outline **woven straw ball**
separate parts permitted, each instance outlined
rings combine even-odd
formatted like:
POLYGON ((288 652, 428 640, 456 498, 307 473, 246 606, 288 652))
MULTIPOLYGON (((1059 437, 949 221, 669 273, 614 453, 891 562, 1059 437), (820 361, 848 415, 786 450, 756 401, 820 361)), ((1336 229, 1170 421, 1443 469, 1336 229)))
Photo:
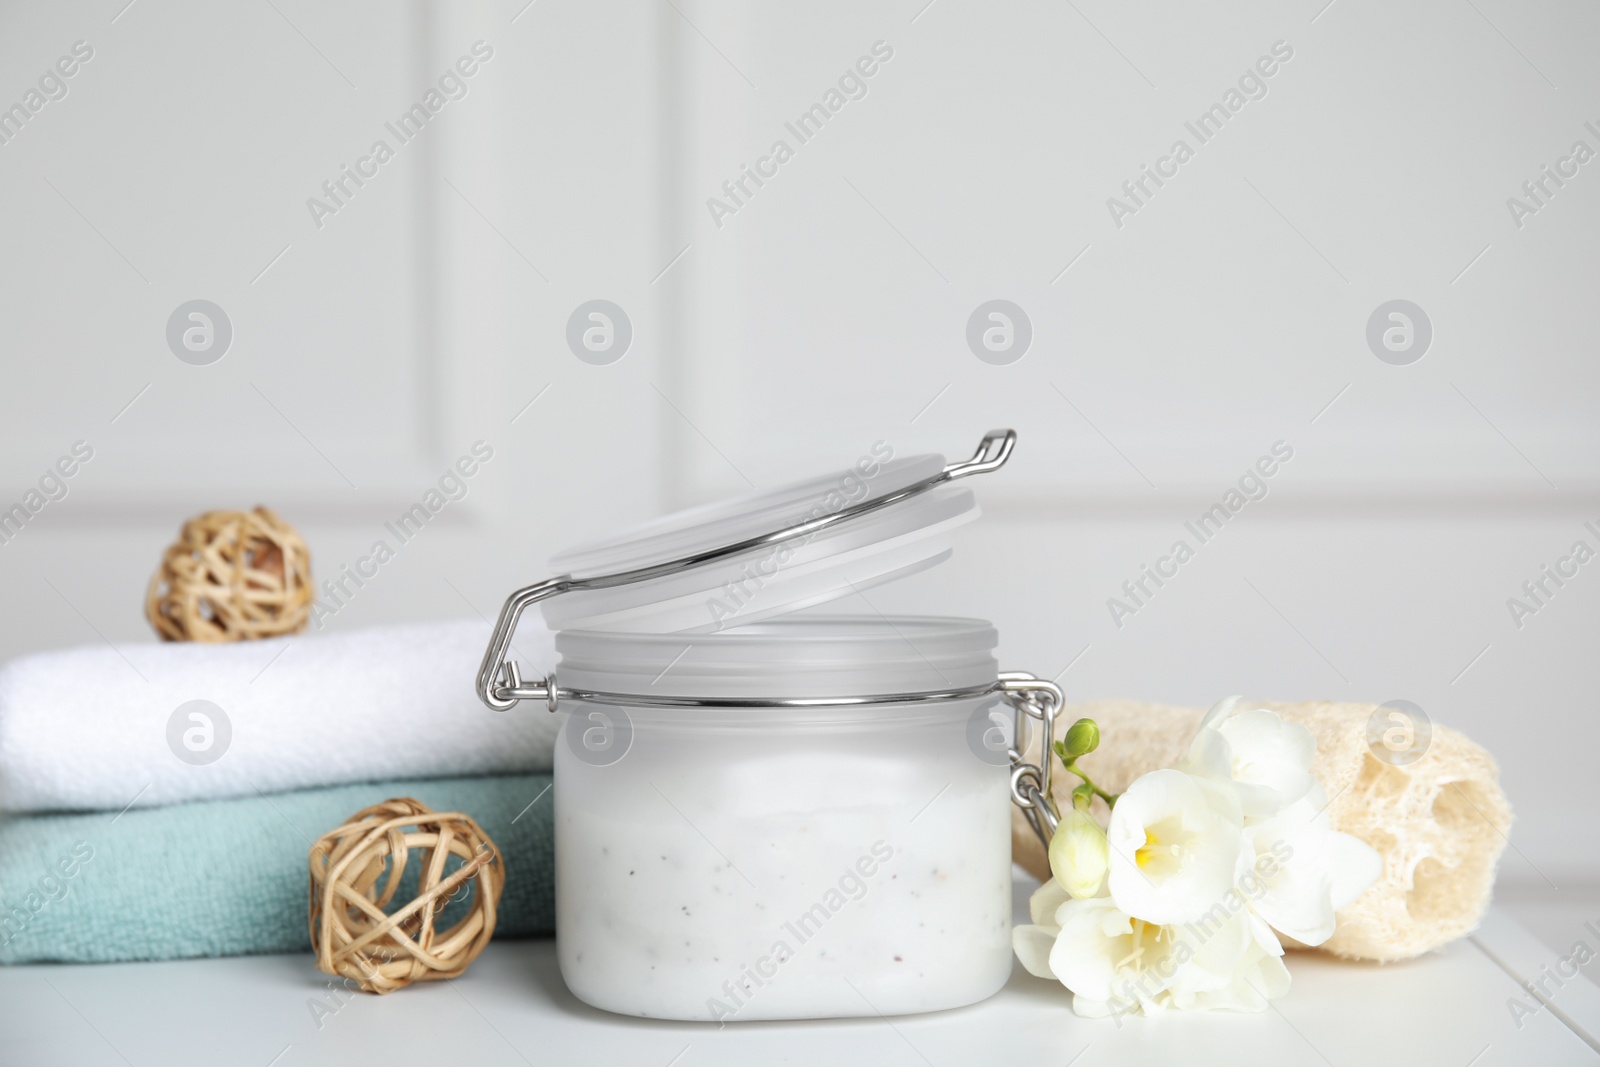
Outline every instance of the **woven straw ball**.
POLYGON ((489 943, 494 930, 505 878, 504 865, 493 842, 469 816, 458 812, 436 813, 414 798, 398 798, 370 806, 318 839, 310 849, 310 935, 319 970, 370 992, 387 993, 418 981, 458 977, 489 943), (393 908, 412 850, 421 852, 417 897, 393 908), (451 900, 471 891, 467 913, 442 930, 435 923, 451 900), (462 862, 447 875, 446 861, 452 854, 462 862))
POLYGON ((227 642, 282 636, 303 630, 310 617, 313 595, 308 548, 295 529, 265 506, 250 511, 212 510, 186 521, 176 542, 167 549, 148 589, 145 614, 163 641, 227 642))

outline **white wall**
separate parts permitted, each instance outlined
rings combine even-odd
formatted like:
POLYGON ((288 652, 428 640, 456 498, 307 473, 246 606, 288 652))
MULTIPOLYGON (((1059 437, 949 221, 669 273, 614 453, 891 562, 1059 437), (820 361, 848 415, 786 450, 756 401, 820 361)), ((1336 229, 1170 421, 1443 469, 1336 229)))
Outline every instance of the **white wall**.
POLYGON ((980 488, 988 513, 944 568, 871 595, 878 609, 986 615, 1001 626, 1007 665, 1061 676, 1070 694, 1205 703, 1231 690, 1279 698, 1409 699, 1492 747, 1519 815, 1504 873, 1507 887, 1592 885, 1600 870, 1592 775, 1600 564, 1584 568, 1519 630, 1505 602, 1600 520, 1595 293, 1600 170, 1587 165, 1518 229, 1505 201, 1581 138, 1600 151, 1600 82, 1591 63, 1600 17, 1590 6, 1507 3, 1123 5, 1109 3, 669 4, 220 5, 117 1, 97 10, 15 6, 0 13, 0 103, 12 100, 79 38, 96 55, 0 154, 6 225, 1 281, 0 470, 8 502, 78 438, 94 442, 95 460, 0 555, 0 652, 150 637, 139 608, 149 572, 185 514, 269 502, 306 532, 323 574, 355 557, 475 439, 492 441, 497 457, 453 506, 329 624, 337 627, 494 609, 558 547, 674 506, 848 462, 879 438, 901 451, 966 452, 994 425, 1021 431, 1016 460, 980 488), (319 230, 304 203, 480 38, 495 51, 456 101, 319 230), (1105 603, 1278 440, 1295 453, 1254 502, 1120 628, 1105 603), (1105 202, 1176 138, 1279 40, 1294 57, 1120 229, 1105 202), (196 296, 219 302, 235 324, 233 349, 213 367, 180 364, 162 335, 171 309, 196 296), (618 302, 633 321, 633 347, 612 366, 582 364, 565 347, 567 315, 594 297, 618 302), (998 297, 1023 306, 1035 331, 1028 354, 1008 367, 979 362, 963 336, 973 308, 998 297), (1436 336, 1419 363, 1381 363, 1363 336, 1372 310, 1395 297, 1423 306, 1436 336), (784 129, 881 39, 894 53, 807 144, 784 129), (718 227, 705 202, 783 137, 795 156, 718 227))

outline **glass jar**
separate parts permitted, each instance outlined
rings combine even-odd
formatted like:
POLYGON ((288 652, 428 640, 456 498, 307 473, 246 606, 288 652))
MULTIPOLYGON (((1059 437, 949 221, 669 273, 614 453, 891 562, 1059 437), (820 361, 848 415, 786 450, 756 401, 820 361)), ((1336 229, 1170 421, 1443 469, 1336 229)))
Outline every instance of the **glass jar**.
MULTIPOLYGON (((558 956, 563 977, 576 996, 593 1006, 630 1015, 677 1019, 735 1020, 906 1014, 966 1005, 994 994, 1011 974, 1009 773, 1006 759, 980 741, 1001 698, 993 694, 913 703, 709 707, 576 703, 556 742, 555 774, 558 956)), ((564 631, 557 636, 562 684, 576 690, 702 699, 728 696, 816 701, 994 687, 996 630, 977 619, 792 616, 713 634, 648 634, 564 631)))
POLYGON ((1003 467, 1016 442, 1013 430, 986 434, 971 460, 950 464, 940 455, 898 457, 881 441, 843 472, 680 512, 555 558, 556 577, 515 590, 503 608, 476 678, 478 696, 500 712, 529 700, 566 713, 554 759, 558 957, 568 987, 583 1001, 618 1013, 685 1020, 736 1020, 894 1014, 937 1010, 976 1002, 996 992, 1010 976, 1010 814, 1015 803, 1045 843, 1054 827, 1048 760, 1026 763, 1028 719, 1039 721, 1045 753, 1062 696, 1057 686, 1027 674, 996 672, 994 627, 971 619, 816 616, 814 606, 928 570, 951 555, 954 532, 979 515, 974 493, 954 481, 1003 467), (510 644, 522 613, 536 603, 556 635, 558 671, 525 683, 510 644))

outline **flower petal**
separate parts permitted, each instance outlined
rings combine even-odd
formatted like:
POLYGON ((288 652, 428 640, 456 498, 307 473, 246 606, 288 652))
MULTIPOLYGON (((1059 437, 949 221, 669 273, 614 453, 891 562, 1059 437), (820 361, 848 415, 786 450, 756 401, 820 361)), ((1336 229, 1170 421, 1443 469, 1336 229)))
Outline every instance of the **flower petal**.
POLYGON ((1055 914, 1062 904, 1068 901, 1070 897, 1065 888, 1053 877, 1044 882, 1030 897, 1029 905, 1032 921, 1036 924, 1048 927, 1053 931, 1059 928, 1055 920, 1055 914))
POLYGON ((1383 861, 1378 852, 1365 842, 1348 834, 1332 831, 1331 879, 1330 892, 1332 906, 1337 912, 1355 902, 1383 874, 1383 861))
POLYGON ((1033 925, 1019 925, 1012 929, 1013 948, 1017 957, 1030 974, 1040 978, 1052 979, 1056 977, 1049 967, 1049 956, 1055 942, 1055 933, 1041 926, 1033 925))
POLYGON ((1241 785, 1240 798, 1246 818, 1268 817, 1306 795, 1315 783, 1310 769, 1316 753, 1315 739, 1305 727, 1296 723, 1286 723, 1274 712, 1262 708, 1236 714, 1219 724, 1217 729, 1228 742, 1232 753, 1232 778, 1241 785))
POLYGON ((1331 895, 1334 834, 1328 827, 1326 817, 1313 806, 1309 798, 1292 805, 1279 815, 1252 825, 1246 832, 1255 856, 1254 868, 1241 882, 1255 912, 1275 930, 1308 946, 1319 945, 1333 934, 1336 914, 1331 895))
POLYGON ((1234 714, 1243 697, 1239 695, 1232 695, 1220 700, 1209 709, 1201 721, 1198 733, 1208 728, 1213 728, 1234 714))
POLYGON ((1185 757, 1177 764, 1177 768, 1198 777, 1232 783, 1232 752, 1225 737, 1216 729, 1204 728, 1197 732, 1185 757))
POLYGON ((1194 997, 1189 1007, 1198 1010, 1257 1012, 1265 1009, 1269 1000, 1282 996, 1289 988, 1290 976, 1281 959, 1258 951, 1254 951, 1240 960, 1232 982, 1223 988, 1202 993, 1194 997))
POLYGON ((1288 992, 1292 979, 1289 971, 1281 956, 1268 955, 1261 958, 1257 965, 1256 979, 1260 982, 1256 989, 1269 1000, 1283 996, 1288 992))
POLYGON ((1171 987, 1176 995, 1181 986, 1194 991, 1222 988, 1232 982, 1237 964, 1254 946, 1248 911, 1242 900, 1237 899, 1238 907, 1231 910, 1228 904, 1218 904, 1207 915, 1183 928, 1183 940, 1190 950, 1190 958, 1174 977, 1171 987))
POLYGON ((1098 1001, 1110 1001, 1119 963, 1129 954, 1132 924, 1128 917, 1118 911, 1108 898, 1096 898, 1085 900, 1071 900, 1057 912, 1062 922, 1048 961, 1051 972, 1074 993, 1098 1001))

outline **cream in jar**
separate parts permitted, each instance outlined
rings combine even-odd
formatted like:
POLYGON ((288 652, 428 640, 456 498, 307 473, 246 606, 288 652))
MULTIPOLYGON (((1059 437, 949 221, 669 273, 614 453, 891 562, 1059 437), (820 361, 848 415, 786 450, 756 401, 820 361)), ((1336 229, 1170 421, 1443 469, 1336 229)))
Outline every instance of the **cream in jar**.
MULTIPOLYGON (((675 1019, 736 1020, 894 1014, 937 1010, 979 1001, 997 991, 1011 973, 1009 795, 1007 769, 973 750, 971 725, 995 697, 922 704, 764 708, 657 708, 578 705, 562 729, 555 766, 558 951, 563 977, 580 1000, 624 1014, 675 1019)), ((596 676, 595 661, 659 671, 674 654, 670 692, 740 689, 746 697, 775 692, 801 698, 976 686, 994 680, 993 629, 972 619, 786 619, 704 636, 561 634, 562 674, 577 687, 616 692, 616 680, 596 676)))

